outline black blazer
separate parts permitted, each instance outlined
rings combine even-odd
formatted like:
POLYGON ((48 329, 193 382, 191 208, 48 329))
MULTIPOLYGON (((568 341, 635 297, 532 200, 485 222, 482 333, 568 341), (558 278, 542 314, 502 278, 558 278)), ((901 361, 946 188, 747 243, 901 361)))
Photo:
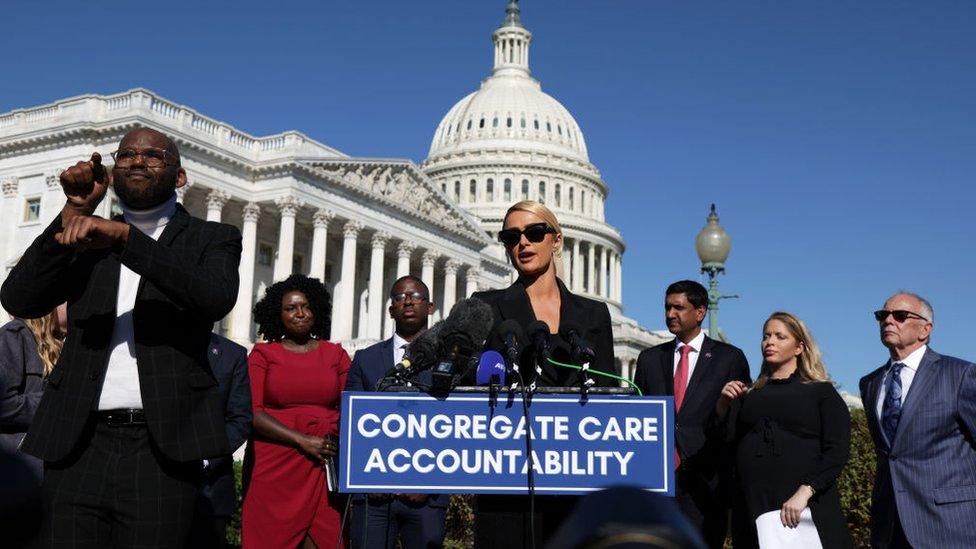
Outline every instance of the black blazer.
MULTIPOLYGON (((592 347, 597 355, 590 365, 591 369, 618 375, 614 362, 612 325, 609 311, 605 303, 570 293, 560 279, 556 279, 561 296, 560 319, 560 333, 565 335, 570 327, 577 329, 592 347)), ((494 316, 494 324, 484 347, 504 353, 504 343, 496 328, 505 320, 514 318, 525 330, 536 318, 523 283, 518 280, 506 289, 478 292, 472 295, 490 305, 494 316)), ((538 386, 571 386, 578 383, 578 373, 572 372, 568 374, 558 371, 556 366, 547 363, 543 369, 542 378, 536 381, 538 386)), ((523 373, 534 370, 535 352, 531 345, 525 344, 520 359, 520 368, 523 373)), ((618 381, 594 374, 593 379, 600 386, 618 386, 618 381)))
MULTIPOLYGON (((674 427, 676 448, 681 458, 681 469, 698 472, 710 479, 714 477, 723 455, 725 432, 716 425, 715 406, 723 387, 728 381, 737 380, 750 384, 751 380, 747 359, 741 350, 731 345, 710 338, 705 336, 692 376, 689 381, 682 407, 676 416, 674 427)), ((645 396, 674 396, 674 355, 676 342, 672 340, 641 352, 638 358, 634 380, 645 396)))
MULTIPOLYGON (((248 369, 247 352, 245 348, 218 334, 211 334, 208 356, 211 368, 218 382, 218 390, 224 411, 225 428, 231 451, 235 450, 245 443, 250 435, 252 426, 252 404, 248 369)), ((236 508, 235 486, 232 455, 226 455, 221 457, 210 459, 203 471, 203 486, 201 492, 204 505, 204 511, 213 516, 231 516, 236 508)))
POLYGON ((230 452, 223 422, 224 413, 206 354, 213 323, 225 316, 236 302, 242 235, 234 226, 195 219, 179 205, 157 242, 131 225, 127 244, 120 250, 77 250, 59 245, 53 237, 62 227, 59 215, 31 245, 5 281, 0 292, 3 307, 15 315, 30 318, 42 316, 64 301, 68 302, 68 336, 21 449, 48 462, 64 459, 77 443, 100 394, 110 352, 109 346, 115 322, 120 268, 122 263, 141 277, 133 313, 134 339, 143 404, 151 437, 164 455, 179 462, 225 455, 230 452))

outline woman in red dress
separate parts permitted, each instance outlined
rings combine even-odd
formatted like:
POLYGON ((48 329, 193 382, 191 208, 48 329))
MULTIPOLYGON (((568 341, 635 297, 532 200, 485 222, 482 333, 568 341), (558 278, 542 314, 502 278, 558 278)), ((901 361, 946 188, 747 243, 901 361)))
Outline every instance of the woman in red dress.
POLYGON ((255 319, 265 342, 256 344, 249 355, 249 370, 254 412, 253 468, 243 503, 242 526, 242 545, 247 549, 282 548, 335 548, 340 535, 340 507, 338 494, 327 491, 324 462, 339 450, 330 435, 337 437, 341 393, 346 383, 350 359, 340 345, 326 341, 330 328, 330 296, 319 280, 300 275, 294 275, 272 285, 254 308, 255 319))

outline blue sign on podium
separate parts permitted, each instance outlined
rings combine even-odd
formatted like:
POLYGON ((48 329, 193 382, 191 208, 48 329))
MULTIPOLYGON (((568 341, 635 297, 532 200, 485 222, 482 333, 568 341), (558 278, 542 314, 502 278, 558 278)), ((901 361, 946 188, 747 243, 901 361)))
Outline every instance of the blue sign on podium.
POLYGON ((593 395, 582 401, 578 395, 537 395, 530 397, 529 422, 524 419, 521 395, 499 395, 493 407, 487 393, 453 393, 442 399, 421 393, 343 392, 341 414, 339 471, 341 492, 386 493, 396 492, 526 494, 529 462, 525 439, 531 428, 532 463, 536 494, 582 494, 615 485, 631 485, 673 496, 674 492, 673 398, 593 395))

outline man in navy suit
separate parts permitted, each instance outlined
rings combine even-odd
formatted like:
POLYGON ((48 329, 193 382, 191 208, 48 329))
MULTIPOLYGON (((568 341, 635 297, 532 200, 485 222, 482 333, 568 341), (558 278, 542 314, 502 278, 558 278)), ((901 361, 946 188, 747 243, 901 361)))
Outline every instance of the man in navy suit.
MULTIPOLYGON (((251 432, 252 422, 252 406, 246 349, 224 337, 213 332, 208 349, 209 363, 218 383, 218 389, 225 413, 224 418, 226 432, 231 449, 235 450, 245 443, 251 432)), ((188 546, 196 548, 225 547, 227 525, 237 506, 232 454, 204 461, 203 482, 188 546)))
POLYGON ((936 353, 928 346, 933 328, 934 314, 931 304, 916 294, 899 292, 888 299, 875 316, 879 323, 881 342, 889 349, 890 358, 886 363, 860 380, 860 392, 876 451, 877 467, 872 499, 872 548, 937 548, 976 547, 976 390, 976 364, 936 353))
MULTIPOLYGON (((723 546, 728 528, 731 471, 729 465, 731 458, 721 430, 715 430, 715 408, 722 389, 727 382, 735 380, 751 385, 748 362, 743 352, 736 347, 707 337, 700 327, 707 311, 708 291, 696 281, 684 280, 671 284, 665 291, 665 317, 667 326, 675 339, 643 351, 638 358, 634 380, 644 395, 673 395, 675 406, 674 422, 676 458, 675 499, 686 516, 701 532, 708 546, 719 549, 723 546)), ((733 532, 743 527, 734 523, 733 532)))
MULTIPOLYGON (((449 502, 448 495, 406 494, 371 494, 354 496, 350 528, 352 549, 380 548, 389 549, 395 547, 398 535, 403 549, 421 549, 442 547, 445 530, 446 508, 449 502)), ((397 279, 391 288, 389 313, 395 322, 395 333, 391 338, 361 350, 355 354, 348 376, 346 391, 373 391, 387 372, 402 359, 407 345, 427 329, 428 320, 434 309, 434 304, 429 301, 429 289, 419 278, 409 275, 397 279)))

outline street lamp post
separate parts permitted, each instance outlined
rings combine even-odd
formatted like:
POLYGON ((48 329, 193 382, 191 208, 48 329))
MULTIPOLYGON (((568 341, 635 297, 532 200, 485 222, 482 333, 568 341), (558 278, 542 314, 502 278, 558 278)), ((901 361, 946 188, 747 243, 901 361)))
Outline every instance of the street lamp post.
POLYGON ((719 218, 713 203, 705 226, 696 237, 696 250, 702 264, 701 272, 709 275, 709 288, 708 292, 709 304, 708 308, 709 318, 709 338, 719 339, 717 317, 719 300, 729 298, 738 298, 736 294, 721 294, 718 289, 717 275, 725 272, 725 262, 729 254, 731 241, 730 236, 719 224, 719 218))

